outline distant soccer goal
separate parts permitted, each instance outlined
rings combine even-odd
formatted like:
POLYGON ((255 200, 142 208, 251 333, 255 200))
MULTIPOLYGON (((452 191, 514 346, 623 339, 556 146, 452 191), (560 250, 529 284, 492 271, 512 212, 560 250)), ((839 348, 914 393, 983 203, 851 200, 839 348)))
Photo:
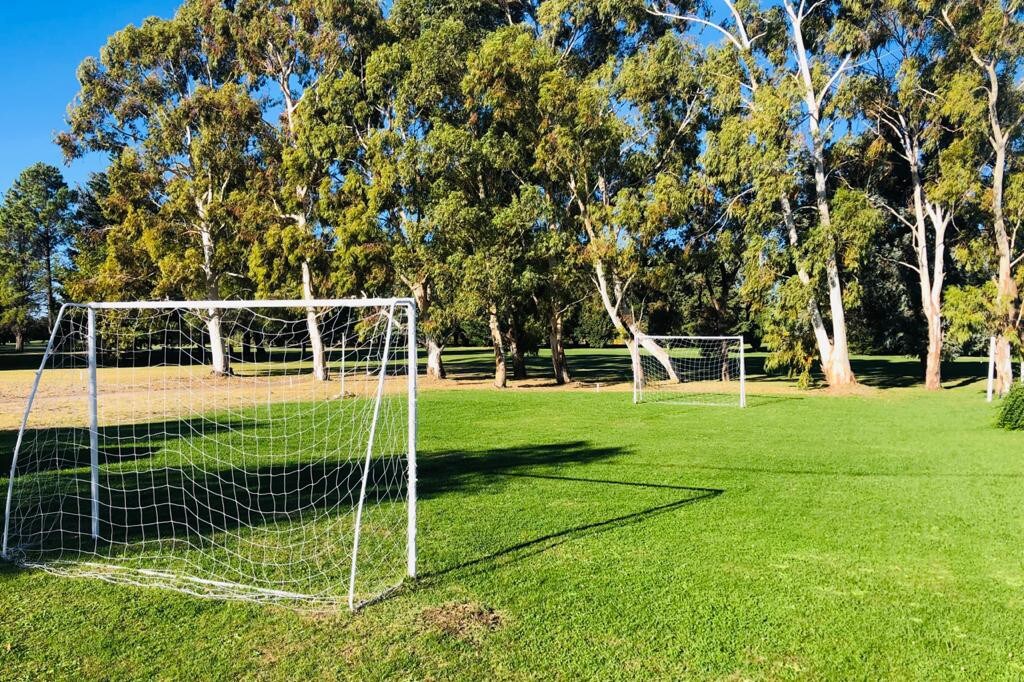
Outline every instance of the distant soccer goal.
POLYGON ((636 352, 633 358, 633 403, 663 403, 746 407, 746 375, 744 342, 742 336, 657 336, 641 335, 636 338, 636 352))
POLYGON ((60 311, 25 410, 6 487, 2 552, 7 561, 64 575, 170 588, 205 597, 293 603, 318 608, 339 604, 355 607, 380 597, 416 573, 416 324, 414 303, 403 299, 178 302, 67 304, 60 311))

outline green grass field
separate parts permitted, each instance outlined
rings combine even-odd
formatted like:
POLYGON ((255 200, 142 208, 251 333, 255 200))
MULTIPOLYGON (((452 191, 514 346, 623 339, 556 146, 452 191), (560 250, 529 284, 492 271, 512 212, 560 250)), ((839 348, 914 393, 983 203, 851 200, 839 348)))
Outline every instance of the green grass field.
MULTIPOLYGON (((994 409, 983 401, 980 362, 950 366, 951 389, 934 395, 914 387, 917 365, 907 360, 859 359, 856 369, 873 389, 847 398, 797 391, 757 395, 770 382, 753 380, 749 409, 631 404, 623 391, 431 390, 420 395, 420 579, 415 586, 358 613, 308 614, 281 607, 196 599, 172 592, 66 578, 0 565, 0 679, 76 678, 212 678, 509 679, 536 678, 919 679, 1020 679, 1024 674, 1024 436, 992 428, 994 409)), ((621 367, 619 354, 579 352, 572 358, 584 382, 613 381, 621 367)), ((460 350, 450 356, 453 384, 487 374, 487 353, 460 350)), ((15 433, 0 431, 0 460, 7 461, 15 433)))

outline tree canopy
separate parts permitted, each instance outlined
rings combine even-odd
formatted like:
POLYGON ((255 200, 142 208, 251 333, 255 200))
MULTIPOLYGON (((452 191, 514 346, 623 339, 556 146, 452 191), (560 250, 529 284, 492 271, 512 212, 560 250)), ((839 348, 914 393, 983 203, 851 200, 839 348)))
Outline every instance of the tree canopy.
MULTIPOLYGON (((69 160, 93 151, 107 154, 109 166, 73 192, 53 169, 33 165, 6 195, 0 214, 2 329, 22 339, 30 322, 61 299, 406 296, 416 299, 432 377, 445 377, 440 352, 449 343, 471 341, 493 346, 496 386, 526 374, 524 356, 548 345, 556 382, 571 381, 566 344, 623 342, 636 354, 638 340, 672 372, 664 351, 642 333, 742 334, 770 352, 767 368, 842 387, 855 382, 850 353, 880 351, 920 355, 928 388, 941 387, 941 361, 997 336, 1000 391, 1008 390, 1022 346, 1024 272, 1021 67, 1024 62, 1024 17, 1017 5, 1000 0, 829 2, 530 0, 397 0, 382 7, 366 0, 184 0, 174 16, 123 28, 79 68, 80 89, 58 141, 69 160)), ((215 371, 230 373, 216 308, 204 312, 215 371)), ((313 307, 306 328, 318 380, 329 380, 313 307)))

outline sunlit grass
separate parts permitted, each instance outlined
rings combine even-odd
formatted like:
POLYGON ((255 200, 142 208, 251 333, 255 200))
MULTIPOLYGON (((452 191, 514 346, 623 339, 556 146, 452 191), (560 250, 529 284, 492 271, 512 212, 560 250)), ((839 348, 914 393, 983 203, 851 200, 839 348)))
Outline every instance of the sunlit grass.
MULTIPOLYGON (((760 398, 747 409, 632 404, 624 393, 592 391, 426 391, 420 399, 420 582, 361 613, 311 616, 286 609, 197 599, 169 592, 7 569, 0 573, 0 652, 5 678, 62 676, 155 677, 523 678, 1018 679, 1023 675, 1024 623, 1024 434, 995 430, 972 364, 950 377, 958 389, 930 395, 906 382, 915 364, 878 362, 865 368, 876 385, 899 388, 846 397, 797 392, 760 398), (436 613, 464 614, 455 603, 495 610, 499 625, 439 629, 436 613)), ((470 353, 454 357, 451 367, 477 361, 470 353)))

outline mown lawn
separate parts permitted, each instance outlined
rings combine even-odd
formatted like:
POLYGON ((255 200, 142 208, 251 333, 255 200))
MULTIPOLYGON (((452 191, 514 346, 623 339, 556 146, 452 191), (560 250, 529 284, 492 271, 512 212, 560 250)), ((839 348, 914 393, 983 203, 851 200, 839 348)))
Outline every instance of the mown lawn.
MULTIPOLYGON (((201 600, 170 593, 0 567, 0 677, 213 678, 636 678, 1021 679, 1024 664, 1024 434, 996 431, 977 382, 936 395, 906 387, 844 398, 810 393, 752 396, 749 409, 630 404, 627 393, 607 391, 480 390, 426 391, 421 395, 421 579, 415 587, 361 612, 312 615, 281 608, 201 600)), ((878 360, 876 385, 901 386, 905 365, 878 360)), ((10 449, 9 431, 0 446, 10 449)))

